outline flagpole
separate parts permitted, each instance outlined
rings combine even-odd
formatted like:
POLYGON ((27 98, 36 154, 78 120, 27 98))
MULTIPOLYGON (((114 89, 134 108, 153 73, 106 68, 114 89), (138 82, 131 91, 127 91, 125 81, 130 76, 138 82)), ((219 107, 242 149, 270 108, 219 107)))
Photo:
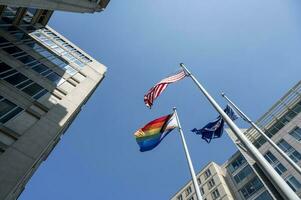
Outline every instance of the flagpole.
POLYGON ((182 142, 185 152, 186 157, 189 167, 193 183, 196 192, 197 198, 199 200, 203 200, 201 194, 197 181, 195 173, 191 159, 189 153, 185 139, 181 125, 179 119, 176 108, 174 107, 173 109, 175 114, 178 126, 178 129, 181 136, 182 142))
POLYGON ((222 117, 236 136, 241 142, 245 147, 262 170, 269 179, 280 193, 283 198, 289 200, 299 200, 299 198, 296 194, 275 170, 265 159, 255 146, 253 145, 236 125, 228 116, 223 110, 204 88, 190 72, 185 66, 182 62, 180 65, 186 72, 201 91, 206 97, 212 105, 222 117))
POLYGON ((236 109, 239 114, 240 115, 241 115, 244 120, 251 124, 253 128, 257 130, 269 143, 272 147, 274 147, 277 152, 283 157, 284 157, 287 162, 291 165, 292 165, 295 170, 301 175, 301 169, 288 155, 273 142, 258 126, 247 116, 225 95, 225 93, 220 94, 236 109))

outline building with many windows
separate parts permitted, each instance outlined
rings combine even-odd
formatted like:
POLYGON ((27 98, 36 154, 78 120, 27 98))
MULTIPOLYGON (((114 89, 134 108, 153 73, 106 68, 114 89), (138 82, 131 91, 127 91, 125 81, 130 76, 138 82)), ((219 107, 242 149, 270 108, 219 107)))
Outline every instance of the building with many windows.
MULTIPOLYGON (((211 163, 197 174, 198 179, 205 179, 199 183, 204 200, 221 200, 225 199, 246 200, 271 200, 275 199, 279 200, 283 199, 270 181, 260 169, 255 161, 249 155, 243 146, 231 131, 227 129, 229 135, 239 150, 221 166, 211 163), (213 178, 215 182, 224 182, 223 187, 216 187, 217 192, 214 190, 204 190, 204 188, 210 188, 213 184, 206 180, 205 177, 209 180, 213 178), (206 173, 206 169, 211 165, 215 165, 215 169, 219 169, 221 176, 217 177, 211 173, 206 173), (229 191, 226 196, 220 195, 226 193, 223 191, 229 191)), ((300 81, 292 88, 261 117, 256 123, 294 162, 301 166, 301 81, 300 81)), ((249 139, 259 150, 265 158, 281 176, 297 195, 301 198, 301 176, 255 129, 251 127, 243 132, 249 139)), ((170 199, 174 200, 179 200, 196 199, 191 180, 178 192, 170 199), (192 188, 190 196, 186 195, 188 187, 192 188)))
POLYGON ((38 9, 53 10, 51 11, 58 10, 71 12, 90 13, 99 12, 104 10, 108 4, 110 0, 0 0, 0 5, 4 5, 14 7, 22 7, 29 8, 38 9))
POLYGON ((104 78, 106 67, 87 54, 67 39, 46 25, 53 11, 1 6, 0 13, 0 200, 6 200, 17 199, 28 181, 39 166, 47 157, 59 141, 61 137, 80 111, 83 106, 104 78))

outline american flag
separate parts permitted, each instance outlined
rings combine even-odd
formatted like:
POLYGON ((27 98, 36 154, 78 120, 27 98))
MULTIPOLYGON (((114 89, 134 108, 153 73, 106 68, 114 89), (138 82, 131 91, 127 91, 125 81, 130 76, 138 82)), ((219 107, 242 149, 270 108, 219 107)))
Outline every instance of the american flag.
POLYGON ((182 79, 187 75, 184 70, 180 70, 180 71, 173 75, 166 78, 165 78, 158 83, 150 89, 144 97, 144 101, 147 107, 151 108, 155 99, 165 90, 168 85, 168 84, 173 83, 182 79))

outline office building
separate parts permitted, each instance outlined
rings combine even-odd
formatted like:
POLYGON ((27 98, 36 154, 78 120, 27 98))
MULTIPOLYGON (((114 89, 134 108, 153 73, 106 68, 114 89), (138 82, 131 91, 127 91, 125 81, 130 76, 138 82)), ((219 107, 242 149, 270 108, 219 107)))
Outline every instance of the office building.
POLYGON ((59 141, 62 135, 78 114, 83 106, 104 78, 106 67, 87 54, 67 39, 46 25, 53 11, 1 6, 0 29, 0 200, 16 200, 24 189, 26 184, 38 167, 47 157, 59 141))
POLYGON ((13 7, 20 7, 36 9, 41 9, 54 11, 55 10, 84 13, 90 13, 99 12, 104 10, 108 4, 110 0, 0 0, 0 5, 3 5, 13 7))
MULTIPOLYGON (((290 89, 287 93, 268 110, 256 123, 294 162, 301 166, 301 113, 301 80, 295 86, 290 89)), ((226 184, 222 186, 227 189, 235 200, 271 200, 275 199, 279 200, 283 199, 270 181, 260 169, 255 161, 249 155, 243 146, 231 131, 227 129, 229 135, 239 150, 221 166, 216 165, 223 173, 223 177, 226 184)), ((251 127, 243 132, 249 139, 259 150, 266 159, 281 176, 297 195, 301 198, 301 176, 255 129, 251 127)), ((191 181, 170 199, 180 200, 179 195, 183 193, 192 184, 191 181)), ((207 200, 224 199, 221 195, 216 199, 211 190, 203 198, 207 200)), ((203 169, 197 176, 205 176, 203 169)), ((185 197, 181 198, 184 200, 189 199, 185 197)))
MULTIPOLYGON (((234 199, 227 185, 225 178, 225 171, 220 166, 213 162, 211 162, 199 172, 197 176, 197 181, 200 188, 201 194, 203 198, 203 200, 216 199, 229 200, 234 200, 234 199)), ((192 183, 192 181, 190 181, 171 198, 171 200, 197 200, 197 196, 196 196, 194 187, 192 183)))

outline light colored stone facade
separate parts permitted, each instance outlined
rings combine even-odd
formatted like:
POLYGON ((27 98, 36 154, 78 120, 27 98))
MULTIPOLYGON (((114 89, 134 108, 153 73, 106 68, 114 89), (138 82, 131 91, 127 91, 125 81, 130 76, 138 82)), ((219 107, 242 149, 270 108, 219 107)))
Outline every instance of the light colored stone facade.
POLYGON ((58 10, 71 12, 90 13, 99 12, 104 10, 108 4, 110 0, 0 0, 0 5, 4 5, 16 7, 24 7, 41 9, 50 10, 58 10))
POLYGON ((24 189, 26 184, 38 167, 48 156, 59 141, 64 133, 103 79, 106 71, 106 67, 88 55, 75 45, 58 33, 49 27, 45 27, 40 23, 34 24, 25 22, 24 17, 30 17, 21 12, 23 10, 4 8, 0 24, 0 200, 12 200, 17 198, 24 189), (23 16, 17 25, 13 23, 18 16, 23 16))
MULTIPOLYGON (((270 181, 260 169, 257 164, 248 153, 230 129, 225 129, 239 150, 232 156, 221 166, 214 164, 216 170, 218 167, 223 173, 219 176, 219 180, 224 183, 222 188, 226 188, 228 196, 236 200, 281 200, 283 199, 270 181)), ((301 80, 294 86, 260 118, 256 123, 277 145, 279 144, 288 155, 301 167, 301 80)), ((294 169, 269 143, 264 140, 256 130, 250 128, 242 131, 259 150, 296 193, 301 198, 301 176, 294 169)), ((182 200, 178 198, 182 193, 182 199, 185 200, 190 198, 190 196, 184 196, 185 192, 192 182, 190 182, 172 197, 173 200, 182 200)), ((208 192, 203 195, 203 199, 209 200, 210 196, 208 192)), ((207 166, 197 175, 200 176, 208 166, 207 166)), ((223 199, 221 195, 218 199, 223 199)))

